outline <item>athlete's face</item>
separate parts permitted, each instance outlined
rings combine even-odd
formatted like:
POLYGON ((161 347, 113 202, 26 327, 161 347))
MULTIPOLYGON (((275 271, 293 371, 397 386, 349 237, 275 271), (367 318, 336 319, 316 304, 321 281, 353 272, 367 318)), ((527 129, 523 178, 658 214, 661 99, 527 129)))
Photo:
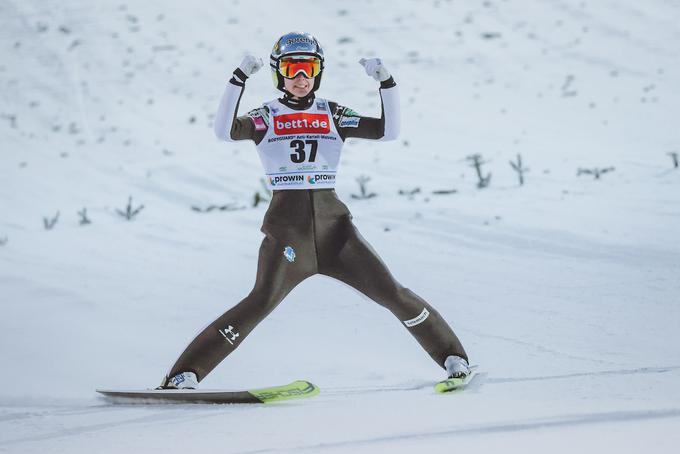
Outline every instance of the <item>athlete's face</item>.
POLYGON ((314 83, 314 78, 307 78, 300 72, 295 78, 291 79, 284 78, 284 86, 286 90, 294 95, 294 97, 301 98, 309 94, 313 87, 314 83))

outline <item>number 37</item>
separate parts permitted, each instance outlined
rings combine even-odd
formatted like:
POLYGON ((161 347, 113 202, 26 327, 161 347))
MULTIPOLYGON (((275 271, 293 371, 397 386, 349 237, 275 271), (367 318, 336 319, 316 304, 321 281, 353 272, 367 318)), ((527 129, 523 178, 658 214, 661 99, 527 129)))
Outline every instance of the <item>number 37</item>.
POLYGON ((300 163, 305 162, 306 158, 306 154, 305 145, 312 146, 309 155, 309 162, 313 162, 315 161, 318 144, 317 140, 308 140, 304 141, 300 140, 294 140, 290 142, 290 147, 295 149, 294 152, 290 155, 292 162, 296 163, 300 163))

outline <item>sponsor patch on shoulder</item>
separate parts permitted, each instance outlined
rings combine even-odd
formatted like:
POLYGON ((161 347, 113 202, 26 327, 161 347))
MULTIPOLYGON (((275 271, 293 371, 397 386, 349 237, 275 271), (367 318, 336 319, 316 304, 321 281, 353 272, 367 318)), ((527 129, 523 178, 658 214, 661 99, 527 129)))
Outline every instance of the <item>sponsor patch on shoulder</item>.
POLYGON ((349 128, 356 128, 359 126, 360 118, 358 117, 341 117, 339 124, 340 127, 349 128))
POLYGON ((248 115, 251 119, 257 131, 262 131, 268 129, 268 110, 265 106, 261 108, 255 109, 249 112, 248 115))
POLYGON ((259 131, 266 130, 267 126, 263 118, 258 116, 251 116, 251 118, 254 124, 255 128, 255 130, 259 131))
POLYGON ((357 112, 347 107, 345 107, 342 113, 345 116, 356 116, 354 117, 360 116, 357 112))
POLYGON ((333 113, 333 117, 337 120, 343 115, 343 111, 345 110, 345 107, 340 105, 336 105, 335 110, 333 113))
POLYGON ((318 101, 317 100, 316 105, 317 110, 326 111, 326 105, 324 101, 318 101))

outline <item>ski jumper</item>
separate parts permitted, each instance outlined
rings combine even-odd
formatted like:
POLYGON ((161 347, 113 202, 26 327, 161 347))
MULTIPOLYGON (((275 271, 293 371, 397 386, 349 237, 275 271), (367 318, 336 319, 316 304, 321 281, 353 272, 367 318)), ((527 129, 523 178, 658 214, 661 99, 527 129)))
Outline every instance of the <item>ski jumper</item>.
MULTIPOLYGON (((396 139, 399 127, 399 103, 397 87, 392 77, 381 83, 382 118, 363 117, 348 108, 314 96, 314 92, 299 101, 288 96, 267 103, 243 116, 236 116, 240 99, 245 85, 235 77, 230 80, 221 101, 215 120, 215 132, 223 141, 251 140, 255 142, 273 194, 261 228, 265 236, 260 247, 255 285, 247 296, 200 332, 170 369, 168 378, 182 372, 194 372, 200 381, 243 342, 247 335, 303 280, 318 273, 337 279, 349 285, 392 312, 441 368, 449 355, 467 356, 458 338, 436 310, 412 291, 402 286, 392 275, 385 264, 352 223, 352 215, 333 189, 342 146, 345 139, 351 137, 379 140, 396 139)), ((238 70, 234 73, 245 81, 245 75, 238 70)))

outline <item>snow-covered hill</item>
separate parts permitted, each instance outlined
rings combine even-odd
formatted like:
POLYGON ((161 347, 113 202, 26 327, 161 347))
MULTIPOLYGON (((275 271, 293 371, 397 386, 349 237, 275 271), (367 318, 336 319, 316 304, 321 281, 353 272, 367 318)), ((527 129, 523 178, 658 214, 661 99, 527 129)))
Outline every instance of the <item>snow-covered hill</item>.
MULTIPOLYGON (((211 450, 226 452, 436 452, 456 449, 483 452, 675 452, 679 443, 680 380, 680 174, 669 153, 680 152, 677 120, 680 116, 680 5, 672 1, 366 1, 281 3, 272 1, 5 1, 0 2, 0 363, 0 452, 169 452, 211 450), (379 115, 378 88, 357 63, 360 57, 381 56, 401 87, 403 132, 398 142, 347 141, 336 191, 353 212, 355 223, 401 281, 436 307, 452 325, 483 373, 468 392, 449 396, 434 395, 431 384, 444 375, 388 312, 335 281, 317 275, 298 287, 203 384, 207 388, 260 387, 308 378, 323 389, 316 399, 272 406, 114 407, 94 397, 95 387, 154 387, 196 331, 244 297, 253 285, 264 205, 250 206, 263 174, 252 143, 220 144, 211 132, 212 118, 227 78, 247 51, 266 59, 276 38, 294 28, 312 32, 325 47, 327 65, 319 95, 343 103, 366 115, 379 115), (483 155, 482 173, 492 173, 490 187, 477 189, 477 176, 466 156, 483 155), (508 162, 519 155, 530 170, 522 187, 508 162), (355 201, 360 175, 366 175, 376 198, 355 201), (131 223, 116 214, 130 199, 143 210, 131 223), (615 167, 598 180, 577 170, 615 167), (200 213, 191 208, 227 205, 243 209, 200 213), (92 224, 80 226, 78 212, 85 208, 92 224), (42 224, 60 213, 53 230, 42 224), (398 192, 421 190, 410 197, 398 192)), ((243 112, 277 96, 266 69, 249 80, 241 104, 243 112)))

